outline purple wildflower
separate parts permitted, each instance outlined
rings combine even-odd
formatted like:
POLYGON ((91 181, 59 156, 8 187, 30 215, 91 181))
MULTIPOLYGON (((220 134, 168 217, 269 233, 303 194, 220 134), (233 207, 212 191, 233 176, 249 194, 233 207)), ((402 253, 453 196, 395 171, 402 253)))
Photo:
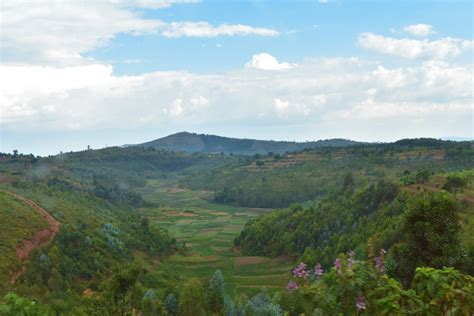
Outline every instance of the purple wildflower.
POLYGON ((296 291, 298 288, 298 284, 292 280, 287 284, 287 290, 291 292, 296 291))
POLYGON ((318 262, 317 265, 316 265, 314 270, 315 274, 318 278, 323 275, 324 271, 322 267, 318 262))
POLYGON ((356 300, 356 307, 358 311, 361 311, 366 309, 366 305, 365 300, 362 294, 359 294, 356 300))
POLYGON ((380 256, 376 257, 375 260, 375 266, 378 271, 382 273, 384 273, 384 256, 386 253, 386 252, 383 248, 380 252, 380 256))
POLYGON ((351 251, 347 254, 349 255, 348 262, 348 268, 351 269, 352 269, 352 268, 354 264, 354 258, 355 254, 354 251, 351 251))
POLYGON ((334 263, 334 266, 338 272, 339 273, 341 272, 342 268, 342 261, 338 258, 337 258, 334 263))
POLYGON ((306 278, 309 276, 309 272, 306 267, 306 264, 302 262, 297 266, 297 267, 293 269, 292 273, 294 277, 305 278, 306 278))

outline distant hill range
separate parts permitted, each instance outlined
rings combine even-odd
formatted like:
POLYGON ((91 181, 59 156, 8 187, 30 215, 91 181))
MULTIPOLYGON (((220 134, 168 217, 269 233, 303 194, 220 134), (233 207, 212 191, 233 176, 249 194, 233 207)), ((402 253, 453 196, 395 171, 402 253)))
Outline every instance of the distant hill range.
POLYGON ((219 153, 223 152, 228 153, 248 155, 270 153, 268 152, 283 154, 281 153, 299 151, 306 149, 318 148, 327 146, 338 147, 344 147, 362 143, 344 139, 335 139, 301 142, 279 141, 273 141, 249 139, 242 139, 225 137, 213 135, 200 134, 185 132, 181 132, 145 143, 134 145, 135 146, 151 147, 155 148, 175 151, 192 152, 219 153))

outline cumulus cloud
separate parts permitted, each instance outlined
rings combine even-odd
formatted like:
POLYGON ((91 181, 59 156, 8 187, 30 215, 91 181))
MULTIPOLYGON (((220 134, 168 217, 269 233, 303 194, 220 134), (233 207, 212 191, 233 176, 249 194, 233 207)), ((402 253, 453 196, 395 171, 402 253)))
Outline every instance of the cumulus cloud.
POLYGON ((415 36, 424 37, 434 33, 432 25, 426 24, 417 24, 413 25, 409 25, 404 27, 403 30, 408 33, 415 36))
POLYGON ((142 0, 137 2, 133 1, 96 1, 92 7, 88 1, 65 1, 43 0, 33 1, 19 0, 2 2, 2 19, 0 19, 0 27, 2 34, 0 41, 3 62, 9 62, 60 65, 74 65, 92 63, 81 55, 106 44, 119 33, 127 33, 135 35, 148 34, 169 37, 197 37, 242 36, 252 35, 261 36, 275 36, 279 34, 276 30, 239 24, 234 25, 224 24, 215 26, 205 22, 166 22, 156 19, 142 18, 141 11, 134 8, 152 8, 157 9, 168 6, 174 3, 187 1, 158 1, 142 0))
POLYGON ((175 129, 193 130, 200 126, 224 126, 253 124, 262 128, 281 127, 290 124, 301 127, 301 137, 308 139, 318 137, 346 137, 362 139, 387 139, 440 133, 465 136, 471 131, 473 65, 456 65, 440 61, 427 61, 408 67, 388 67, 379 63, 352 58, 303 60, 298 66, 282 72, 258 72, 248 69, 217 74, 196 74, 183 71, 154 72, 135 76, 114 76, 110 65, 93 65, 55 68, 51 67, 0 66, 0 99, 2 106, 2 125, 5 130, 62 130, 115 129, 123 127, 123 122, 127 122, 127 128, 136 129, 171 126, 175 129), (395 125, 389 130, 382 127, 375 135, 373 131, 382 122, 395 125))
POLYGON ((406 39, 407 38, 397 39, 371 33, 363 33, 359 35, 358 40, 359 45, 365 48, 381 53, 408 59, 417 59, 421 58, 430 59, 444 59, 457 56, 469 50, 472 45, 472 41, 447 37, 431 41, 426 39, 422 40, 406 39))
POLYGON ((259 54, 253 55, 250 61, 245 64, 245 67, 249 69, 273 70, 283 70, 292 68, 292 65, 286 62, 279 63, 277 59, 273 56, 267 53, 261 53, 259 54))

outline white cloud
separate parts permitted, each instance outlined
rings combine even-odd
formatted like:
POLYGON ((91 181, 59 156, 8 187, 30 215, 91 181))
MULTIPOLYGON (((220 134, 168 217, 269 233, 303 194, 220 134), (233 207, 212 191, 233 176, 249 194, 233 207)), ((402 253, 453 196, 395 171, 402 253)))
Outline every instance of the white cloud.
POLYGON ((183 114, 183 110, 182 105, 183 101, 179 98, 174 100, 169 110, 165 109, 165 112, 169 113, 170 116, 173 117, 181 116, 183 114))
POLYGON ((279 34, 276 30, 239 24, 233 25, 224 24, 215 26, 205 22, 166 22, 156 19, 142 18, 141 11, 134 8, 162 8, 174 3, 188 1, 158 1, 142 0, 137 2, 131 1, 96 1, 93 6, 89 1, 65 1, 43 0, 34 1, 24 0, 2 2, 2 17, 0 21, 0 27, 2 34, 0 41, 3 62, 58 65, 76 65, 94 62, 83 57, 83 54, 106 44, 119 33, 127 33, 135 35, 148 34, 169 37, 205 37, 254 35, 259 36, 275 36, 279 34))
POLYGON ((287 113, 289 109, 289 103, 288 101, 284 101, 278 98, 275 98, 274 101, 274 105, 276 110, 278 114, 282 115, 287 113))
POLYGON ((472 41, 452 38, 448 37, 437 40, 430 41, 426 39, 422 40, 406 39, 407 38, 397 39, 371 33, 361 33, 358 38, 358 42, 362 47, 381 53, 408 59, 417 59, 422 58, 429 59, 433 58, 438 59, 444 59, 457 56, 469 50, 472 45, 472 41))
POLYGON ((286 62, 279 63, 277 59, 273 56, 267 53, 262 53, 254 55, 253 55, 250 61, 245 64, 245 67, 250 69, 273 70, 283 70, 293 68, 291 67, 293 66, 286 62))
POLYGON ((415 36, 424 37, 434 33, 432 25, 426 24, 416 24, 414 25, 404 26, 403 30, 408 33, 415 36))
POLYGON ((209 105, 209 100, 206 98, 202 96, 200 96, 196 98, 192 98, 190 101, 191 105, 196 109, 200 109, 205 108, 209 105))
MULTIPOLYGON (((352 58, 348 58, 304 60, 297 66, 284 72, 258 72, 248 69, 218 74, 195 74, 182 71, 156 72, 135 76, 114 76, 110 65, 93 65, 70 67, 0 66, 0 98, 3 130, 65 130, 112 129, 122 128, 125 121, 130 129, 150 128, 154 126, 179 128, 191 130, 199 126, 225 126, 254 123, 262 128, 287 124, 306 126, 313 132, 326 133, 328 137, 342 136, 354 138, 372 135, 381 118, 388 118, 391 123, 397 122, 397 126, 387 132, 393 133, 403 127, 407 131, 400 131, 404 136, 422 135, 431 129, 436 132, 434 122, 441 121, 447 124, 440 132, 461 135, 469 134, 471 128, 473 65, 455 65, 439 61, 428 61, 409 67, 388 67, 381 64, 352 58), (425 120, 423 124, 418 123, 420 119, 425 120)), ((378 139, 394 137, 381 131, 376 133, 378 139)))
POLYGON ((206 37, 229 36, 245 36, 249 35, 270 36, 276 36, 280 34, 276 31, 271 29, 254 27, 240 24, 234 25, 223 24, 215 27, 207 22, 172 22, 165 25, 161 28, 159 28, 159 33, 166 37, 206 37))
POLYGON ((197 2, 201 2, 197 0, 112 0, 111 2, 119 4, 125 6, 140 8, 145 9, 160 9, 167 8, 174 4, 199 3, 197 2))

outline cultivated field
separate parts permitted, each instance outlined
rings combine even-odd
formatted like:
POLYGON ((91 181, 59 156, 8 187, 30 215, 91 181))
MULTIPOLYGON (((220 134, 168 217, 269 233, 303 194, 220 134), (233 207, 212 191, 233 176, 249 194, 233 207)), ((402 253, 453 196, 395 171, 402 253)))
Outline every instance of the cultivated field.
POLYGON ((159 264, 161 268, 186 276, 197 276, 204 280, 209 278, 217 268, 225 274, 226 290, 229 294, 243 293, 253 294, 265 286, 270 292, 285 285, 289 279, 292 262, 286 258, 279 258, 273 259, 262 257, 251 257, 241 256, 238 250, 233 248, 233 240, 240 232, 246 222, 251 219, 268 210, 253 208, 247 208, 211 203, 207 199, 211 196, 210 192, 178 189, 174 181, 163 181, 151 180, 141 192, 145 200, 159 203, 161 207, 151 208, 144 208, 140 211, 161 227, 167 228, 181 243, 185 243, 189 250, 189 255, 174 255, 159 264))

